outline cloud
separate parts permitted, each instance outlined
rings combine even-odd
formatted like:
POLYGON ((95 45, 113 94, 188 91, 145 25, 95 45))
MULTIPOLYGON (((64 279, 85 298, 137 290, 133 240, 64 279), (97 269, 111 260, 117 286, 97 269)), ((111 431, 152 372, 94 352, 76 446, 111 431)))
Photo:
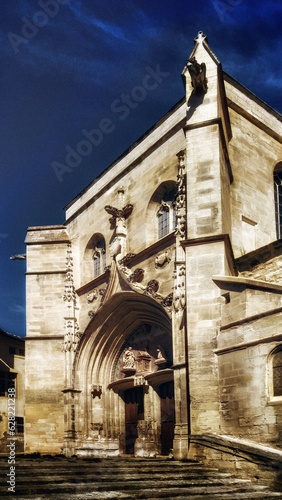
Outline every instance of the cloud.
POLYGON ((25 314, 25 306, 18 304, 14 303, 9 306, 9 312, 17 314, 25 314))
POLYGON ((131 43, 133 41, 125 34, 125 30, 120 26, 113 23, 103 21, 97 17, 86 13, 82 8, 82 2, 77 2, 75 5, 69 4, 69 8, 75 15, 78 20, 82 23, 89 26, 93 26, 104 32, 104 33, 112 38, 131 43))

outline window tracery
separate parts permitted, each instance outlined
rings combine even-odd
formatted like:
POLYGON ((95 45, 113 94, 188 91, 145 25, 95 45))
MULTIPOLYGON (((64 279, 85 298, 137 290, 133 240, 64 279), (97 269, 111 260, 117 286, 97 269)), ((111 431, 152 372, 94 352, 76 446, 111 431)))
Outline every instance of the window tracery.
POLYGON ((172 189, 171 191, 165 193, 161 201, 160 206, 157 212, 158 224, 158 237, 159 239, 165 236, 176 229, 176 210, 175 193, 172 189))

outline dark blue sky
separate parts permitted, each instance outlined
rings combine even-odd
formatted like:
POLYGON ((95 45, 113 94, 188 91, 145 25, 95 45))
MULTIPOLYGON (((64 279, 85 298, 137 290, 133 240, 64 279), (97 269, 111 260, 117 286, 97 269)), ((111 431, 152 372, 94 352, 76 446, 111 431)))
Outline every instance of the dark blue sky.
POLYGON ((0 159, 1 185, 0 208, 0 248, 1 270, 0 293, 0 327, 14 334, 25 335, 25 262, 8 260, 11 255, 25 252, 24 240, 28 226, 64 223, 64 206, 88 184, 108 165, 172 107, 184 94, 181 72, 193 47, 193 40, 199 30, 207 34, 210 46, 222 63, 223 69, 276 110, 282 112, 281 84, 282 78, 282 4, 280 0, 149 0, 107 0, 103 1, 83 0, 3 0, 0 7, 0 33, 1 59, 0 82, 0 134, 1 138, 0 159), (84 151, 84 158, 75 167, 63 170, 68 148, 76 149, 85 136, 85 131, 96 129, 97 144, 91 152, 84 151), (137 91, 148 71, 158 69, 166 75, 144 96, 137 91), (133 92, 139 98, 138 105, 129 107, 127 113, 117 112, 124 95, 133 92))

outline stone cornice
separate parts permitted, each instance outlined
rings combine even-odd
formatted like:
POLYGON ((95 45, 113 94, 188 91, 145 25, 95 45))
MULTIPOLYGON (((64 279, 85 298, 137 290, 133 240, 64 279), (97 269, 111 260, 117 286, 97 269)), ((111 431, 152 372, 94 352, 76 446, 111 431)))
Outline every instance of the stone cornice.
POLYGON ((95 278, 89 282, 76 289, 76 293, 80 296, 90 291, 100 285, 106 283, 110 273, 107 269, 104 273, 95 278))
POLYGON ((229 235, 227 234, 217 234, 219 235, 214 235, 195 238, 188 239, 181 242, 183 247, 195 246, 199 246, 212 243, 220 242, 224 242, 225 246, 226 256, 229 266, 235 276, 238 274, 235 265, 235 261, 232 247, 229 235))
MULTIPOLYGON (((238 344, 231 345, 213 350, 213 352, 217 355, 222 355, 236 351, 241 350, 242 350, 262 344, 267 344, 275 342, 281 342, 282 338, 282 334, 278 334, 271 337, 265 337, 260 339, 256 339, 252 341, 244 342, 242 342, 238 344)), ((277 312, 281 313, 282 309, 280 308, 277 312)))
POLYGON ((233 276, 213 276, 212 279, 220 288, 232 291, 241 291, 247 288, 255 289, 275 293, 282 294, 282 285, 270 282, 259 280, 238 276, 237 277, 233 276))

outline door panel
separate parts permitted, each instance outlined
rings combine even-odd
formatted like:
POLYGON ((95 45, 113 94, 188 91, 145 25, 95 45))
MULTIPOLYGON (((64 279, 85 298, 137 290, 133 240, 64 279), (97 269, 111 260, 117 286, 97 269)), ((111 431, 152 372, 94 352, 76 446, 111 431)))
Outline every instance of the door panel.
POLYGON ((138 437, 137 426, 138 421, 144 419, 144 400, 143 387, 132 388, 124 392, 125 410, 125 454, 134 454, 134 445, 137 438, 138 437))
POLYGON ((161 400, 161 451, 162 455, 168 455, 170 451, 173 447, 174 429, 175 423, 175 404, 174 397, 173 382, 168 382, 161 385, 159 393, 161 400))

